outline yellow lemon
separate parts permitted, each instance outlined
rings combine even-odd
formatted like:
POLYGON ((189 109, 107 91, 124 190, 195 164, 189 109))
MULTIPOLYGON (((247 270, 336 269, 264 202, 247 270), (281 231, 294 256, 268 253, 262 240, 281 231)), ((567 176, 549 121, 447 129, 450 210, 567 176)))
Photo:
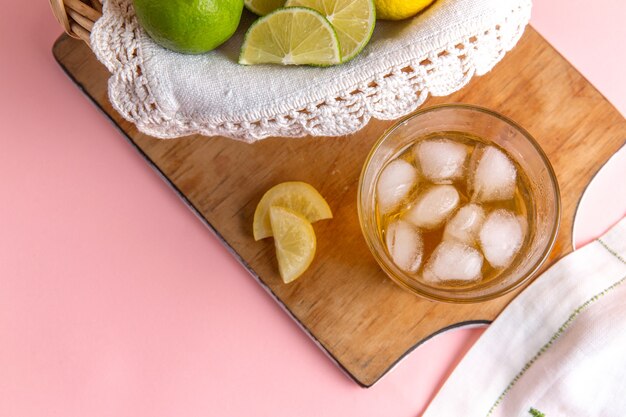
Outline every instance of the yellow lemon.
POLYGON ((376 14, 377 18, 387 20, 400 20, 412 17, 431 4, 435 0, 375 0, 376 6, 376 14))

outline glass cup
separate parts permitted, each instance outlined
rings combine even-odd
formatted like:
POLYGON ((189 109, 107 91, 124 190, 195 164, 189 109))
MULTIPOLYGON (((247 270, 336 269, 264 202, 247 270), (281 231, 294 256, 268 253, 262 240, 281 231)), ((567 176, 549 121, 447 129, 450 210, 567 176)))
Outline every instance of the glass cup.
POLYGON ((505 117, 490 110, 470 105, 452 104, 422 109, 400 120, 385 132, 372 148, 366 160, 360 178, 358 198, 358 210, 361 227, 366 241, 376 260, 388 276, 402 287, 414 293, 434 300, 458 303, 478 302, 498 297, 520 286, 535 274, 549 254, 555 241, 560 219, 560 198, 558 185, 554 171, 546 155, 530 134, 514 122, 505 117), (387 251, 376 217, 375 189, 382 168, 403 149, 424 136, 439 132, 457 132, 479 137, 488 142, 495 143, 505 150, 527 177, 533 204, 529 209, 533 221, 528 226, 529 240, 517 255, 516 261, 493 280, 455 287, 429 283, 403 271, 395 265, 387 251))

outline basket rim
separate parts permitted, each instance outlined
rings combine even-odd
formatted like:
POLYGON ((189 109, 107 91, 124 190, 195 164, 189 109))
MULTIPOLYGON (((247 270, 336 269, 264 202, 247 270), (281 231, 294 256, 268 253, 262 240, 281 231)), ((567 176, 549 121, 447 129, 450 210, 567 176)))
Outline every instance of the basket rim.
POLYGON ((66 33, 67 33, 72 37, 69 19, 66 12, 65 7, 63 0, 49 0, 50 5, 53 13, 58 22, 62 25, 66 33))
POLYGON ((82 40, 89 44, 90 34, 94 24, 102 15, 102 0, 49 0, 50 5, 54 16, 69 36, 82 40))

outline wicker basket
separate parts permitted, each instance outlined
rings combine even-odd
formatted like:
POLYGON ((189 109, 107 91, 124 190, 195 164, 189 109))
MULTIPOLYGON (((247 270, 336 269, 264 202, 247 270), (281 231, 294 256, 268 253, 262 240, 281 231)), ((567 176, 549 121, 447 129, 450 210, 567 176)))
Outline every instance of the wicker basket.
MULTIPOLYGON (((388 25, 382 27, 383 32, 360 58, 345 66, 326 71, 303 68, 293 70, 272 66, 252 69, 236 65, 237 45, 229 43, 221 53, 187 59, 152 46, 130 7, 133 0, 109 0, 102 14, 104 0, 50 0, 53 12, 68 35, 83 41, 93 48, 96 56, 112 73, 106 86, 111 105, 128 121, 136 125, 141 132, 160 138, 172 138, 190 135, 221 136, 252 142, 268 137, 340 136, 358 132, 372 119, 390 120, 402 117, 420 106, 429 95, 445 96, 465 86, 472 76, 486 74, 517 43, 530 17, 531 0, 455 0, 438 2, 423 19, 433 19, 422 27, 399 31, 388 25), (192 85, 203 78, 179 79, 181 64, 189 71, 225 73, 213 84, 192 85), (250 89, 249 85, 266 86, 268 77, 278 77, 279 82, 261 90, 250 89), (175 82, 157 82, 164 77, 175 82), (144 40, 149 43, 147 48, 141 48, 144 40), (226 55, 236 59, 223 59, 226 55)), ((242 36, 245 29, 242 24, 238 36, 242 36)))
POLYGON ((51 7, 56 18, 63 27, 66 33, 71 36, 82 40, 89 44, 89 37, 94 24, 102 15, 102 0, 50 0, 51 7))

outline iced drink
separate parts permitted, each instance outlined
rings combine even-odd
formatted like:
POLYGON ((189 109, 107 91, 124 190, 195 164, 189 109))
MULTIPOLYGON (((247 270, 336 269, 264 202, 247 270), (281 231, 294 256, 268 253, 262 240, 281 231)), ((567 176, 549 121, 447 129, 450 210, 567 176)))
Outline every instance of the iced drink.
POLYGON ((400 150, 381 170, 376 183, 376 222, 388 253, 396 266, 416 279, 431 285, 450 287, 473 285, 497 279, 502 273, 516 264, 532 238, 528 225, 534 223, 532 194, 527 177, 505 150, 478 137, 455 132, 432 134, 422 137, 400 150))

